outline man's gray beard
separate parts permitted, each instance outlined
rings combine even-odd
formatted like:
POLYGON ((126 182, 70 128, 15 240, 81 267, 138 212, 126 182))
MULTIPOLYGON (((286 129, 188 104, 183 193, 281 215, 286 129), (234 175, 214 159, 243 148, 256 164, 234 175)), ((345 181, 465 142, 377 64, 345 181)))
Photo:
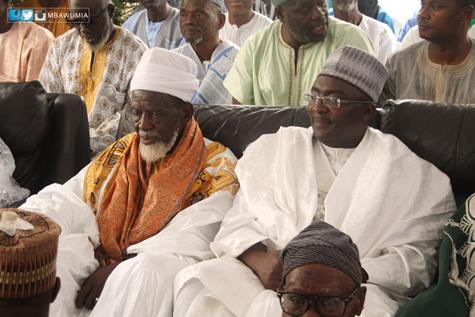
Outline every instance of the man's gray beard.
POLYGON ((139 148, 140 154, 143 160, 147 162, 152 163, 158 161, 164 157, 165 157, 168 152, 172 149, 176 142, 178 137, 178 133, 179 132, 175 131, 170 141, 166 143, 160 141, 156 143, 148 145, 139 142, 139 148))
POLYGON ((85 41, 84 42, 88 45, 92 52, 96 52, 98 51, 105 46, 107 42, 111 35, 112 30, 109 24, 108 30, 109 28, 108 32, 104 32, 104 36, 98 43, 93 45, 85 41))

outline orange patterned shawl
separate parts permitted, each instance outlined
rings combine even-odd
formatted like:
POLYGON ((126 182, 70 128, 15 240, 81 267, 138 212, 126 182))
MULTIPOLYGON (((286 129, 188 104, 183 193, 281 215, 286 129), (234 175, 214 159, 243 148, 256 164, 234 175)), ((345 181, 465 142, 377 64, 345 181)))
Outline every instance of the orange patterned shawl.
POLYGON ((128 246, 142 241, 154 235, 163 229, 174 216, 190 204, 188 197, 191 187, 205 164, 206 151, 203 136, 195 120, 192 119, 185 129, 181 138, 171 154, 167 155, 161 162, 148 164, 140 158, 139 147, 139 137, 135 133, 133 139, 118 163, 115 180, 111 182, 105 193, 99 208, 100 212, 97 218, 100 234, 101 246, 112 259, 119 260, 126 252, 128 246))

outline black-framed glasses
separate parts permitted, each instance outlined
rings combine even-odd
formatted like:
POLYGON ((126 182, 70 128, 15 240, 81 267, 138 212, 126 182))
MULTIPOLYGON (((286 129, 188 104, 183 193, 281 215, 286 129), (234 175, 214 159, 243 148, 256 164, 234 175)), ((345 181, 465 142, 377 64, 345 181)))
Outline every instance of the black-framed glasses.
POLYGON ((304 100, 309 103, 307 104, 310 106, 317 105, 320 100, 323 104, 323 105, 329 108, 341 108, 342 105, 349 104, 374 104, 374 102, 372 101, 354 100, 344 100, 337 97, 329 96, 320 96, 313 94, 305 94, 304 96, 304 100))
POLYGON ((298 317, 306 313, 309 309, 311 305, 322 317, 341 317, 345 313, 347 305, 355 296, 360 287, 357 285, 348 297, 344 298, 337 296, 330 296, 308 295, 292 292, 279 291, 277 293, 282 309, 285 313, 294 317, 298 317))
POLYGON ((83 25, 88 28, 93 28, 99 25, 99 23, 98 22, 102 15, 107 11, 108 7, 109 6, 105 6, 96 16, 92 17, 92 15, 87 22, 82 18, 70 18, 66 19, 66 23, 72 28, 77 28, 81 26, 79 25, 83 25))

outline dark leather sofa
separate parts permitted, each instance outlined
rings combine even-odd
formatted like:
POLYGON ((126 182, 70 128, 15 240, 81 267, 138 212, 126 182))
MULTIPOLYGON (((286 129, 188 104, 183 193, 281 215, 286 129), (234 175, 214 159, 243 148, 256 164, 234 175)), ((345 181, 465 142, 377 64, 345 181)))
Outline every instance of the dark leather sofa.
POLYGON ((10 149, 14 157, 16 166, 13 176, 20 185, 30 190, 32 194, 37 192, 45 186, 52 183, 63 183, 73 176, 90 161, 88 122, 86 108, 81 97, 76 95, 60 94, 47 94, 38 81, 26 83, 0 83, 0 136, 10 149))
MULTIPOLYGON (((458 204, 462 203, 470 194, 475 192, 475 107, 459 106, 440 104, 424 101, 404 100, 389 102, 379 109, 371 125, 385 132, 395 135, 419 156, 431 162, 444 172, 450 177, 458 204)), ((195 115, 206 138, 218 141, 227 146, 240 158, 247 145, 263 134, 276 132, 280 126, 298 126, 307 127, 311 125, 305 108, 258 107, 236 106, 195 106, 195 115)))

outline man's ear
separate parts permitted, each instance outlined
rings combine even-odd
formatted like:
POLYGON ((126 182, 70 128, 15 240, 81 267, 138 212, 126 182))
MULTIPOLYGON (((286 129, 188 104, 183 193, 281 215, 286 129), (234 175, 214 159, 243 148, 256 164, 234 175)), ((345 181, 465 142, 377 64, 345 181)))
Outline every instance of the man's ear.
POLYGON ((375 105, 373 104, 369 104, 366 108, 365 106, 364 116, 364 120, 369 123, 373 118, 375 114, 376 110, 375 105))
POLYGON ((225 15, 221 13, 219 13, 218 16, 218 30, 222 29, 225 23, 226 19, 225 15))
POLYGON ((364 307, 365 298, 366 294, 366 287, 362 286, 361 286, 359 290, 357 292, 354 299, 356 308, 355 313, 358 316, 360 316, 364 307))
POLYGON ((472 5, 468 5, 467 7, 466 5, 462 11, 463 16, 468 18, 469 22, 470 22, 471 19, 475 17, 474 13, 474 6, 472 5))
POLYGON ((113 19, 115 11, 115 8, 114 3, 113 5, 112 3, 108 5, 107 8, 107 9, 110 19, 113 19))
POLYGON ((61 287, 61 282, 59 277, 56 277, 56 281, 53 290, 52 297, 50 302, 53 303, 57 296, 61 287))

